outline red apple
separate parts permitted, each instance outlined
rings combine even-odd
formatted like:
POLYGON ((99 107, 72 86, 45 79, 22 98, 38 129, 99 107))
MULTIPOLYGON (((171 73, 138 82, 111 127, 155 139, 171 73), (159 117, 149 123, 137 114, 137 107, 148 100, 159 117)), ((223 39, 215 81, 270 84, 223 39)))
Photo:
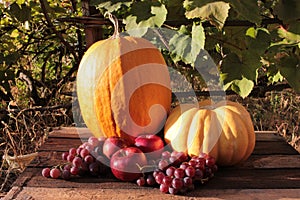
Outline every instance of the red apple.
POLYGON ((139 149, 135 147, 128 147, 119 150, 111 156, 110 165, 111 170, 115 177, 123 181, 132 181, 136 180, 140 177, 142 176, 141 170, 140 167, 147 165, 147 159, 144 153, 139 149))
POLYGON ((142 135, 138 136, 135 140, 135 146, 137 147, 145 153, 148 158, 148 160, 154 159, 155 160, 161 157, 162 152, 164 148, 164 143, 160 136, 154 135, 150 135, 150 134, 148 135, 142 135))
POLYGON ((117 151, 121 149, 129 146, 129 143, 121 137, 114 136, 106 139, 103 145, 103 153, 106 157, 110 159, 113 154, 117 151))

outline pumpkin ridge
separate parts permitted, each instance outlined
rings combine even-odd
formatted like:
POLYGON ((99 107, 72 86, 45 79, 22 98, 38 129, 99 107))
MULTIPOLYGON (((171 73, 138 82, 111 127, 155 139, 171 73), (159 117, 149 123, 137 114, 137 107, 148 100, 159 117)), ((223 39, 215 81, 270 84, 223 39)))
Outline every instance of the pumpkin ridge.
POLYGON ((246 153, 248 148, 241 148, 244 147, 248 147, 248 137, 245 138, 245 133, 247 133, 247 130, 245 124, 241 118, 240 119, 239 115, 231 110, 227 109, 227 112, 229 112, 228 117, 232 119, 229 122, 228 118, 225 122, 229 128, 230 130, 230 132, 234 138, 233 140, 229 140, 233 143, 232 149, 233 147, 233 151, 231 159, 228 163, 232 163, 236 164, 241 160, 242 160, 247 156, 246 153), (232 123, 232 120, 236 121, 234 122, 236 123, 232 123), (238 152, 238 153, 235 152, 239 151, 238 152))
POLYGON ((189 155, 197 155, 199 151, 199 149, 194 149, 194 147, 199 146, 203 141, 203 137, 201 133, 201 127, 203 127, 203 118, 200 117, 200 110, 196 109, 195 108, 195 112, 191 116, 191 120, 188 126, 190 128, 186 129, 187 131, 187 137, 186 135, 187 140, 185 140, 186 142, 186 148, 189 155), (193 128, 196 127, 196 129, 193 128), (196 124, 198 125, 193 125, 196 124), (194 139, 197 138, 199 139, 194 139))
POLYGON ((229 102, 227 108, 233 111, 238 115, 241 117, 239 117, 243 122, 243 123, 246 127, 247 132, 246 130, 247 135, 249 148, 248 148, 246 153, 245 154, 245 159, 242 160, 245 160, 250 156, 254 149, 255 145, 255 138, 256 136, 254 132, 254 128, 252 124, 252 121, 249 113, 246 109, 246 108, 241 105, 241 104, 233 102, 229 102))
MULTIPOLYGON (((141 89, 140 93, 145 95, 140 95, 141 99, 134 104, 134 109, 141 112, 136 112, 137 116, 133 115, 130 110, 130 118, 125 117, 124 119, 118 118, 124 116, 124 110, 126 113, 126 106, 130 106, 130 100, 137 91, 145 86, 146 85, 142 85, 130 96, 124 95, 126 90, 126 83, 119 85, 117 93, 117 102, 111 102, 112 98, 112 93, 115 89, 116 84, 120 81, 123 76, 131 70, 141 65, 144 65, 150 63, 154 65, 161 65, 160 76, 161 78, 168 78, 165 82, 169 83, 168 71, 164 60, 159 51, 153 48, 146 48, 144 49, 140 49, 128 52, 113 60, 100 77, 97 82, 97 87, 95 90, 95 109, 98 121, 107 121, 111 124, 102 123, 102 130, 106 130, 111 133, 104 133, 110 136, 114 131, 116 135, 126 138, 125 137, 137 136, 136 135, 141 133, 133 129, 129 120, 133 120, 134 123, 141 125, 147 124, 150 119, 148 115, 148 111, 153 104, 144 104, 151 102, 151 97, 148 101, 145 96, 149 91, 141 89), (126 127, 131 130, 129 136, 127 128, 124 132, 120 127, 126 127), (101 104, 106 103, 105 109, 101 104), (125 102, 129 102, 129 105, 125 105, 125 102), (148 55, 146 60, 144 54, 148 55), (123 102, 123 104, 119 104, 118 102, 123 102), (106 84, 109 87, 106 89, 106 84), (103 92, 106 93, 104 96, 103 92)), ((162 105, 167 113, 169 113, 171 101, 171 89, 163 89, 159 86, 152 85, 150 88, 159 89, 150 91, 156 93, 156 104, 162 105)), ((138 71, 133 78, 137 85, 142 80, 138 71)))

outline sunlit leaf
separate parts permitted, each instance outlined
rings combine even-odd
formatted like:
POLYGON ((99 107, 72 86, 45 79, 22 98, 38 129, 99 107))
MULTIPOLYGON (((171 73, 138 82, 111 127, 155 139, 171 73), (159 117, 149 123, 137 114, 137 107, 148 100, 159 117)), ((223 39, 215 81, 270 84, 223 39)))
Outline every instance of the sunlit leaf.
POLYGON ((186 13, 186 17, 189 19, 197 18, 209 20, 211 24, 215 25, 217 28, 221 29, 224 25, 225 21, 228 16, 228 12, 230 8, 229 4, 222 1, 216 1, 218 2, 208 3, 200 7, 196 7, 190 10, 187 10, 186 13))
POLYGON ((125 28, 131 35, 136 36, 140 36, 144 35, 147 31, 147 28, 152 27, 160 27, 165 22, 167 14, 167 10, 165 6, 166 5, 155 3, 146 3, 146 4, 139 2, 141 3, 136 3, 134 7, 133 13, 124 19, 124 23, 126 24, 125 28), (148 15, 147 13, 148 18, 145 18, 145 14, 144 12, 140 12, 137 10, 143 11, 146 9, 150 9, 150 11, 148 15), (144 7, 147 6, 149 7, 144 7))
POLYGON ((291 43, 299 43, 300 41, 300 35, 298 34, 297 34, 290 32, 285 29, 281 27, 281 28, 278 29, 278 35, 282 38, 286 39, 286 42, 291 43))
POLYGON ((132 3, 132 1, 128 0, 123 1, 113 0, 108 1, 104 0, 91 0, 90 3, 91 6, 95 6, 99 9, 104 9, 109 12, 113 12, 118 10, 123 6, 129 7, 132 3))
POLYGON ((199 54, 200 50, 204 48, 205 42, 205 34, 204 29, 202 25, 202 24, 197 25, 194 23, 192 27, 192 36, 191 47, 191 51, 192 57, 196 57, 199 54))
POLYGON ((254 82, 244 77, 240 80, 235 80, 225 85, 224 89, 229 89, 229 88, 235 92, 243 98, 247 97, 251 92, 254 86, 254 82))

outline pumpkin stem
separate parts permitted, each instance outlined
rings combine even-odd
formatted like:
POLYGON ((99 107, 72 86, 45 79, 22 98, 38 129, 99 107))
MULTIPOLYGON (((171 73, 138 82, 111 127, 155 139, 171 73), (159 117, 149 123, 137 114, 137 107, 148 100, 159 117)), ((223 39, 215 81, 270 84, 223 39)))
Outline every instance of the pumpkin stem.
POLYGON ((108 15, 109 20, 113 23, 114 27, 114 32, 112 36, 112 38, 118 38, 119 36, 119 26, 117 17, 113 15, 109 12, 105 12, 104 16, 107 17, 108 15))

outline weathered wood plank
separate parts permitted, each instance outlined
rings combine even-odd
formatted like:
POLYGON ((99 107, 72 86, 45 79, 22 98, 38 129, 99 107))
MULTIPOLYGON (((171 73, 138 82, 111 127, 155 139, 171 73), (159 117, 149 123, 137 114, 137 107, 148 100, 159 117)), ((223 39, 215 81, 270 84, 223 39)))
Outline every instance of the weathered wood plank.
MULTIPOLYGON (((244 162, 237 166, 238 168, 245 169, 260 169, 279 168, 277 169, 298 168, 300 169, 300 154, 296 155, 278 155, 274 154, 276 155, 252 155, 244 162)), ((43 152, 39 152, 39 156, 27 167, 50 167, 61 164, 64 162, 61 158, 61 153, 63 152, 41 151, 43 152)))
POLYGON ((225 199, 236 199, 240 200, 241 199, 245 200, 252 199, 298 199, 300 195, 300 191, 295 189, 274 189, 266 190, 248 189, 236 190, 232 189, 222 190, 205 189, 196 191, 196 190, 189 193, 185 196, 176 195, 171 195, 163 194, 159 191, 157 189, 149 188, 141 190, 142 189, 129 189, 125 190, 115 189, 102 189, 94 190, 96 189, 68 188, 53 188, 41 187, 39 188, 25 187, 19 194, 16 199, 37 199, 41 200, 45 199, 58 200, 65 199, 63 200, 86 199, 107 199, 105 200, 113 199, 111 200, 120 199, 131 199, 135 200, 139 199, 154 200, 162 199, 167 200, 183 200, 206 199, 216 200, 225 199))
POLYGON ((46 143, 40 147, 39 151, 68 151, 70 148, 75 147, 75 148, 79 146, 84 142, 77 138, 76 139, 70 138, 48 138, 46 143))
POLYGON ((54 128, 53 131, 49 134, 49 138, 80 138, 87 138, 93 134, 89 131, 90 130, 86 128, 72 127, 56 127, 58 128, 54 128))
POLYGON ((9 192, 5 195, 6 196, 1 199, 5 200, 10 200, 15 199, 22 190, 24 188, 15 186, 11 188, 9 192))
MULTIPOLYGON (((220 168, 213 179, 204 186, 200 186, 202 187, 214 189, 265 189, 280 188, 284 189, 293 188, 300 188, 300 169, 288 169, 290 170, 282 169, 240 169, 236 167, 229 167, 227 168, 220 168)), ((125 189, 136 188, 140 188, 134 183, 128 183, 119 181, 110 174, 99 178, 86 176, 82 177, 73 177, 69 182, 61 179, 54 179, 46 178, 41 176, 41 169, 37 168, 27 168, 25 172, 22 174, 20 179, 26 180, 26 186, 35 187, 53 187, 57 188, 64 187, 89 188, 100 188, 104 189, 115 188, 125 189)), ((16 181, 14 186, 20 186, 25 185, 23 181, 16 181)))
MULTIPOLYGON (((295 149, 285 142, 283 141, 271 141, 273 142, 267 141, 257 141, 253 153, 255 155, 270 155, 274 154, 295 155, 299 153, 295 150, 295 149)), ((54 138, 49 138, 45 144, 40 148, 40 151, 66 151, 70 148, 79 146, 83 142, 79 139, 67 138, 58 138, 60 139, 54 138)))
POLYGON ((271 155, 275 154, 290 155, 295 155, 299 154, 295 149, 285 142, 283 141, 257 141, 255 145, 255 146, 254 150, 252 154, 255 155, 271 155))
MULTIPOLYGON (((92 135, 88 128, 76 127, 56 127, 58 128, 54 128, 52 132, 49 134, 49 138, 55 137, 64 138, 87 138, 92 135)), ((284 141, 284 138, 278 135, 277 132, 273 131, 255 131, 256 133, 256 140, 259 141, 284 141)))
POLYGON ((261 133, 257 133, 256 131, 256 141, 277 141, 281 142, 286 140, 281 136, 277 134, 270 134, 264 133, 266 134, 261 133))
POLYGON ((278 169, 287 169, 291 168, 296 169, 298 168, 300 171, 300 154, 298 155, 254 155, 250 156, 248 160, 240 165, 239 168, 261 169, 277 168, 278 169))

